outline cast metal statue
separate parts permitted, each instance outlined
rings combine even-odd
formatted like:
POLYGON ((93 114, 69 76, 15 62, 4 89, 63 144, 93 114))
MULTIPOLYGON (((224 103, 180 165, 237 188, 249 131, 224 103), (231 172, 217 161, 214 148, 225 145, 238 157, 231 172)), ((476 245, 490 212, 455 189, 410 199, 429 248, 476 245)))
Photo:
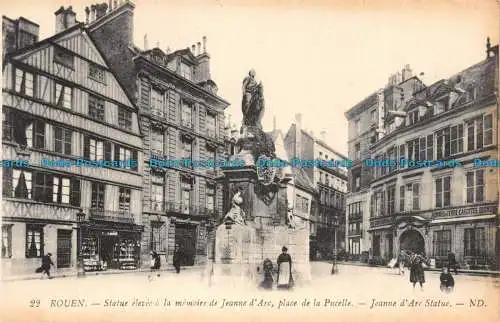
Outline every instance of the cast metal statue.
POLYGON ((248 76, 244 78, 243 83, 243 94, 242 105, 243 123, 243 127, 255 127, 262 128, 261 122, 264 112, 264 106, 263 87, 260 81, 258 84, 255 78, 255 70, 251 69, 249 72, 248 76))

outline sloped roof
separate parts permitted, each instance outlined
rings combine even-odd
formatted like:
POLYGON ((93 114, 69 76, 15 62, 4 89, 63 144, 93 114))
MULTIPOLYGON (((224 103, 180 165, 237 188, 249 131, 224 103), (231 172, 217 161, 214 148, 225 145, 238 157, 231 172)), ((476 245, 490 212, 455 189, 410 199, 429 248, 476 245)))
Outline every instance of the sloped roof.
POLYGON ((294 177, 294 184, 298 187, 313 193, 317 193, 317 191, 314 186, 314 185, 308 176, 303 168, 292 168, 292 172, 294 177))

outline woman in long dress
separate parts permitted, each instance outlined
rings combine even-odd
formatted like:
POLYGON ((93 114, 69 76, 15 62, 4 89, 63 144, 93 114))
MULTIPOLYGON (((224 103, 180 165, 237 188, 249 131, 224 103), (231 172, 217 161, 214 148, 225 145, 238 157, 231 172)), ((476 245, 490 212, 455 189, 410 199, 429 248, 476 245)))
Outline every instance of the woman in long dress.
POLYGON ((282 254, 279 255, 277 261, 278 268, 277 285, 278 289, 289 289, 293 284, 293 280, 291 272, 292 270, 292 263, 291 256, 287 253, 287 249, 284 245, 282 249, 282 254))
POLYGON ((417 282, 420 284, 421 290, 423 290, 423 285, 425 282, 425 276, 423 264, 424 264, 426 260, 425 259, 422 255, 418 254, 414 254, 411 259, 410 266, 410 281, 413 285, 414 289, 417 282))

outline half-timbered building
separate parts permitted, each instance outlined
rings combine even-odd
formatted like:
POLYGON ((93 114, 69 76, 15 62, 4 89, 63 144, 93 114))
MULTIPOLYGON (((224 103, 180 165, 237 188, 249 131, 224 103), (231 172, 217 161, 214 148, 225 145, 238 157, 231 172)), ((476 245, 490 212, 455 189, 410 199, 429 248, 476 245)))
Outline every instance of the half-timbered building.
POLYGON ((12 20, 4 17, 4 48, 8 49, 4 58, 3 73, 3 121, 2 144, 3 161, 2 244, 2 261, 4 274, 34 273, 44 254, 51 253, 58 272, 77 267, 77 252, 81 250, 86 269, 135 269, 140 259, 142 167, 142 141, 136 108, 83 25, 77 22, 71 8, 61 8, 56 13, 56 32, 54 36, 38 42, 38 26, 24 19, 12 20), (77 222, 83 211, 84 221, 77 222), (19 28, 20 24, 28 24, 27 28, 19 28))
POLYGON ((217 95, 217 87, 210 75, 210 57, 206 50, 206 38, 190 48, 171 52, 156 47, 148 50, 146 41, 142 50, 133 45, 133 19, 134 5, 128 1, 109 8, 105 3, 93 6, 87 11, 88 29, 102 50, 109 58, 112 66, 135 99, 140 112, 140 123, 144 135, 143 142, 145 161, 143 176, 143 222, 145 229, 142 241, 143 265, 149 265, 149 251, 156 251, 164 262, 166 258, 171 262, 175 244, 179 245, 184 255, 182 265, 202 264, 206 261, 209 250, 209 239, 214 237, 213 222, 222 211, 223 203, 222 187, 215 181, 218 171, 213 163, 208 165, 207 160, 224 159, 226 152, 225 144, 224 111, 230 104, 217 95), (182 159, 193 163, 182 163, 182 159))

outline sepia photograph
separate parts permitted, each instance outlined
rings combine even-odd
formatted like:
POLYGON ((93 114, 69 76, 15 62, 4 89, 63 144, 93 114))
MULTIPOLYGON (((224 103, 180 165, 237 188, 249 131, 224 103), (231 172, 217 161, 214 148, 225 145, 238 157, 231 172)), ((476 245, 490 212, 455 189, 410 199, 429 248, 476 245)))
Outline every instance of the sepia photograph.
POLYGON ((267 0, 100 0, 2 0, 2 135, 0 320, 5 322, 36 321, 262 321, 286 319, 292 321, 498 321, 500 317, 500 58, 500 0, 267 0))

